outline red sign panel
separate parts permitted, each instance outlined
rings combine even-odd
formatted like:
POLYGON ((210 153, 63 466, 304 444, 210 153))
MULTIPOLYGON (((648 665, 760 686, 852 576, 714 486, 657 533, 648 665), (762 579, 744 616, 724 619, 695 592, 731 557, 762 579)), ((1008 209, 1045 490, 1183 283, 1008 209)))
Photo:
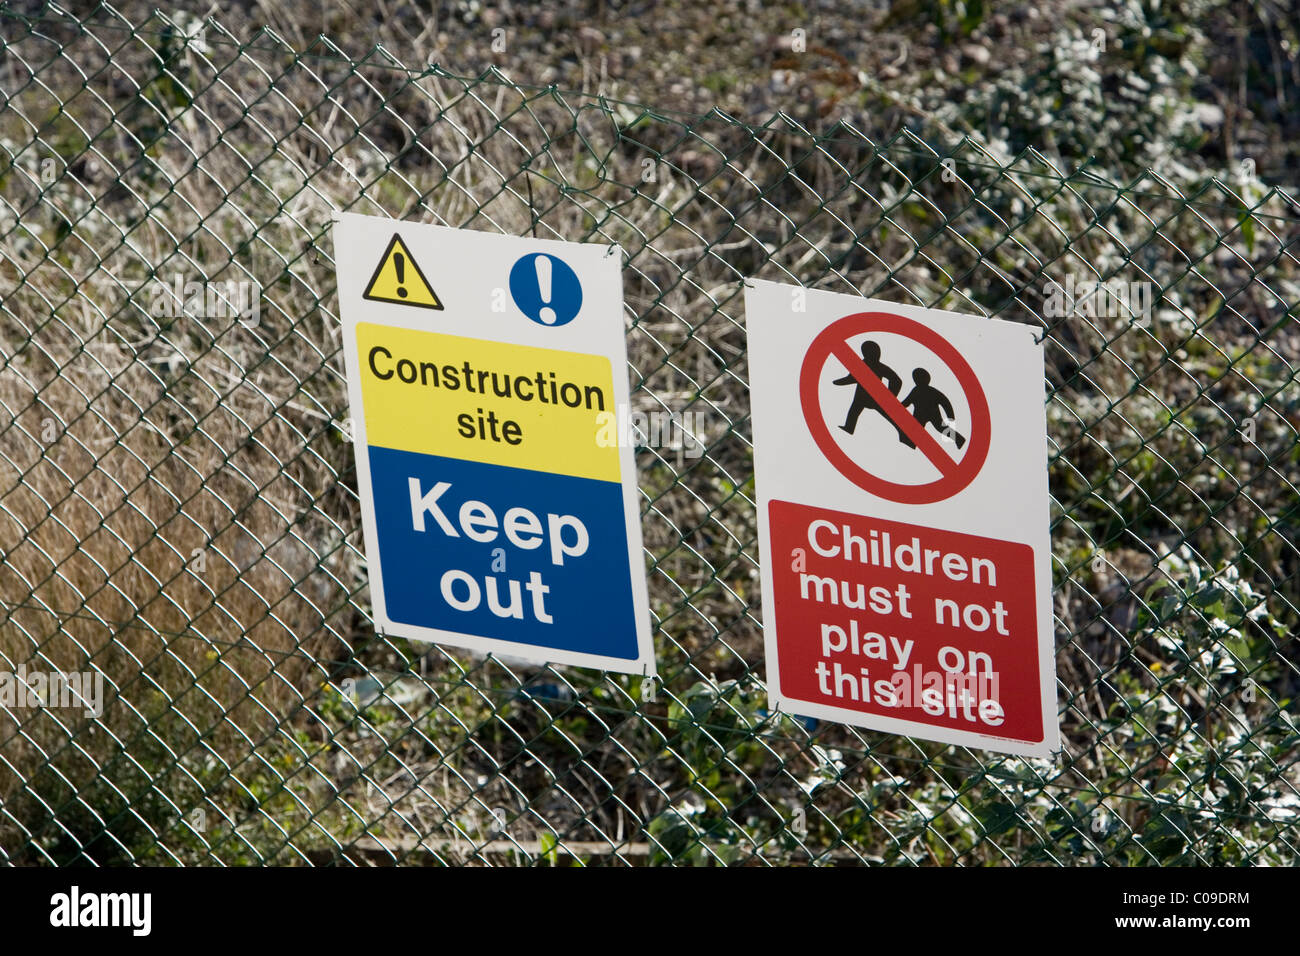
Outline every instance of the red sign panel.
POLYGON ((886 717, 1028 742, 1043 740, 1033 549, 1026 545, 774 500, 769 507, 774 603, 764 614, 776 625, 781 692, 784 697, 886 717))

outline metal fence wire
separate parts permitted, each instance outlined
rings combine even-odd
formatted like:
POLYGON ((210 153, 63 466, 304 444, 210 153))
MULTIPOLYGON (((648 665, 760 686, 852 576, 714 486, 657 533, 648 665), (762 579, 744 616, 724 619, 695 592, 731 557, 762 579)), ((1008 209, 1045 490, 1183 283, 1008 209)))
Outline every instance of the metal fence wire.
POLYGON ((959 138, 903 132, 881 143, 843 124, 815 133, 782 114, 756 127, 717 112, 700 117, 397 61, 381 48, 351 57, 327 40, 295 50, 268 31, 239 38, 212 20, 18 13, 0 9, 0 855, 8 863, 362 864, 1295 864, 1300 846, 1300 734, 1290 710, 1300 685, 1297 501, 1300 413, 1300 205, 1255 178, 1212 180, 1190 195, 1150 172, 1122 185, 959 138), (1059 715, 1064 749, 1056 760, 1014 759, 766 711, 742 287, 750 276, 1031 323, 1045 331, 1059 715), (335 209, 512 234, 622 245, 634 408, 692 416, 702 447, 649 439, 636 451, 659 682, 574 668, 529 666, 376 634, 369 612, 329 231, 335 209), (1138 295, 1081 296, 1097 280, 1138 295))

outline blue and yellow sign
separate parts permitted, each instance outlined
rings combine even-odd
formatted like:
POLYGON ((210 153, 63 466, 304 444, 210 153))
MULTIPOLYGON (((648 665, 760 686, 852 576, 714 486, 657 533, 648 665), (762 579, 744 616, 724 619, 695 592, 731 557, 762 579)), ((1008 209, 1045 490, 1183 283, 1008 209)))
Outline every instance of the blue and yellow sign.
POLYGON ((387 230, 370 255, 390 257, 395 228, 406 259, 417 257, 439 290, 443 312, 402 309, 403 303, 373 299, 341 269, 339 278, 366 544, 376 624, 388 633, 543 661, 580 664, 647 675, 654 672, 631 449, 612 441, 603 423, 628 401, 620 274, 601 248, 343 216, 335 230, 337 262, 358 262, 358 275, 374 272, 364 248, 387 230), (582 313, 555 324, 542 323, 500 295, 522 253, 565 261, 573 282, 587 285, 582 313))

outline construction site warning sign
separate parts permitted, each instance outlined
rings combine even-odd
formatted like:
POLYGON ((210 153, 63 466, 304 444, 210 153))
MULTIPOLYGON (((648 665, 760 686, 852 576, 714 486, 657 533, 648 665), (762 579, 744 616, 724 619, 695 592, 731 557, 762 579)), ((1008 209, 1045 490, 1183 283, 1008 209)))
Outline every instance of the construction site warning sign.
POLYGON ((534 660, 650 675, 654 670, 632 447, 610 439, 604 420, 628 403, 620 256, 610 247, 511 237, 343 214, 334 227, 341 315, 374 621, 384 633, 534 660), (521 280, 519 263, 526 260, 533 283, 521 280))
POLYGON ((746 301, 768 684, 772 706, 788 712, 949 743, 1023 755, 1048 756, 1057 746, 1043 351, 1034 329, 1024 325, 753 280, 746 301))

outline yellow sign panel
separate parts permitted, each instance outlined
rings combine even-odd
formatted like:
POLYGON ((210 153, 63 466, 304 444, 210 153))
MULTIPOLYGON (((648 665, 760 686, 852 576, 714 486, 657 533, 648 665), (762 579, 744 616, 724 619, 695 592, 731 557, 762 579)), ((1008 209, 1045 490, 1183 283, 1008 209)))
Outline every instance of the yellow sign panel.
POLYGON ((607 424, 616 414, 611 363, 605 356, 554 350, 358 322, 356 329, 367 444, 373 446, 613 482, 620 482, 620 451, 607 424))
POLYGON ((395 233, 383 255, 363 295, 364 299, 442 310, 443 306, 421 269, 415 262, 399 235, 395 233))

